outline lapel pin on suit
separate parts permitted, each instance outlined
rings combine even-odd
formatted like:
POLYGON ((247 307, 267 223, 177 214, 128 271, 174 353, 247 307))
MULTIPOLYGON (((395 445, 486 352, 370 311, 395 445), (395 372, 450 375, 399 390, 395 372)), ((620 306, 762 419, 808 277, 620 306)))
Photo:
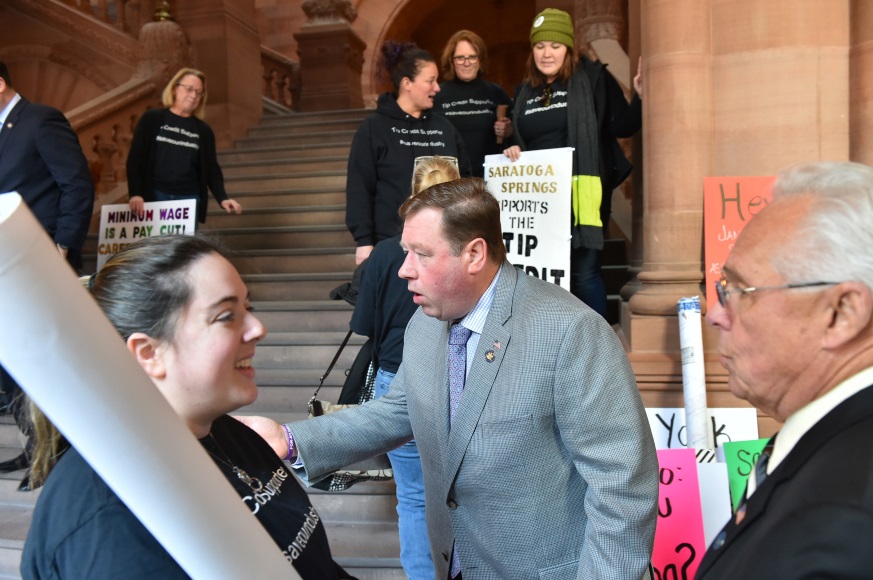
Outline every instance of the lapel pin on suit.
POLYGON ((488 350, 485 354, 485 360, 490 363, 494 361, 496 357, 495 358, 495 354, 493 350, 488 350))
POLYGON ((13 123, 12 122, 8 122, 6 125, 7 128, 11 129, 13 127, 13 123))
POLYGON ((502 346, 500 341, 495 341, 493 344, 494 348, 498 350, 500 350, 502 346))

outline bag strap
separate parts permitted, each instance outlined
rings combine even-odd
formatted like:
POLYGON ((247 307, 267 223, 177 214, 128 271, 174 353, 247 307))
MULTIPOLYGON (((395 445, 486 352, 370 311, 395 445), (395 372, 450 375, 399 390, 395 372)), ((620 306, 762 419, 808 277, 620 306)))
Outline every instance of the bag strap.
POLYGON ((313 394, 312 399, 316 398, 318 393, 322 387, 325 380, 335 365, 343 350, 353 333, 354 332, 350 329, 342 342, 325 372, 320 378, 320 381, 318 386, 313 394))

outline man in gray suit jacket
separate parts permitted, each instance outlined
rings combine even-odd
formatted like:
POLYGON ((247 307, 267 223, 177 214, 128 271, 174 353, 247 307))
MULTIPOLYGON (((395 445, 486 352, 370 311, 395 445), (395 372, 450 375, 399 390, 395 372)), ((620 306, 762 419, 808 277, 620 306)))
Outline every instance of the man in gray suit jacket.
POLYGON ((311 482, 343 466, 396 447, 415 437, 419 447, 425 481, 427 521, 437 579, 456 577, 458 563, 465 579, 547 579, 640 578, 645 575, 653 545, 658 489, 656 452, 633 374, 618 339, 605 320, 562 288, 523 274, 506 261, 498 205, 481 179, 465 179, 433 186, 406 202, 400 212, 405 220, 401 243, 408 256, 400 271, 420 308, 407 326, 402 364, 387 396, 350 410, 287 426, 288 438, 280 425, 254 424, 283 456, 289 451, 302 477, 311 482), (466 380, 454 417, 450 418, 448 343, 452 324, 460 324, 472 331, 466 345, 466 380))

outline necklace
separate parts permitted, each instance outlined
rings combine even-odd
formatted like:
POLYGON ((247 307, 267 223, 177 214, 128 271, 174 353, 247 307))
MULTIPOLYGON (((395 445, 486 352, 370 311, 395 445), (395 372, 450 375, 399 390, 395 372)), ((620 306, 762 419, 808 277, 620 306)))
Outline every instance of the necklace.
POLYGON ((239 480, 249 487, 254 493, 258 493, 263 489, 263 485, 260 479, 249 476, 246 471, 232 463, 229 457, 214 437, 210 431, 209 437, 216 448, 225 457, 220 457, 207 447, 206 450, 223 464, 232 470, 239 480))

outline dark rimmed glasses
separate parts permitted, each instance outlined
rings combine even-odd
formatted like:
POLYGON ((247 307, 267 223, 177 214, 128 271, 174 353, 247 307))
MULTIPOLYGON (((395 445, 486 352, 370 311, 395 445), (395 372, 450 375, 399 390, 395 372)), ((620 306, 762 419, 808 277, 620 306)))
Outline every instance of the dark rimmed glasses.
POLYGON ((543 107, 549 107, 551 103, 552 91, 551 84, 547 84, 543 91, 543 107))
POLYGON ((728 282, 723 273, 718 281, 715 282, 715 288, 719 304, 725 309, 730 294, 750 294, 756 292, 768 290, 778 290, 817 287, 838 285, 841 282, 831 282, 823 281, 800 283, 791 283, 782 285, 770 286, 763 286, 727 289, 728 282))
POLYGON ((479 55, 473 55, 465 56, 461 55, 457 55, 452 57, 455 64, 461 65, 467 62, 474 64, 478 63, 479 59, 479 55))
POLYGON ((178 82, 177 86, 181 87, 189 93, 194 93, 198 97, 203 97, 204 91, 196 88, 190 85, 179 83, 178 82))

